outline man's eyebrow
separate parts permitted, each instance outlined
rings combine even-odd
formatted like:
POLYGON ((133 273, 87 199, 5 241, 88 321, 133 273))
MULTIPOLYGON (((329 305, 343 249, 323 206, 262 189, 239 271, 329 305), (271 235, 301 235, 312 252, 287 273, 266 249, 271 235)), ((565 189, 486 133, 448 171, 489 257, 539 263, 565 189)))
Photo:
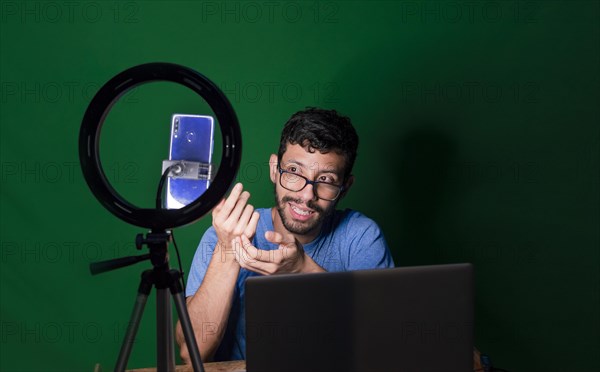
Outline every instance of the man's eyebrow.
POLYGON ((283 163, 286 165, 287 165, 291 163, 296 164, 302 167, 305 167, 305 164, 297 160, 293 159, 289 159, 283 163))
POLYGON ((315 168, 319 169, 317 174, 328 174, 326 173, 332 174, 337 176, 341 176, 342 170, 334 168, 335 167, 319 167, 317 162, 316 164, 316 162, 309 165, 308 166, 302 162, 298 160, 294 159, 288 159, 288 160, 284 162, 284 165, 294 164, 299 166, 304 169, 312 170, 315 168))

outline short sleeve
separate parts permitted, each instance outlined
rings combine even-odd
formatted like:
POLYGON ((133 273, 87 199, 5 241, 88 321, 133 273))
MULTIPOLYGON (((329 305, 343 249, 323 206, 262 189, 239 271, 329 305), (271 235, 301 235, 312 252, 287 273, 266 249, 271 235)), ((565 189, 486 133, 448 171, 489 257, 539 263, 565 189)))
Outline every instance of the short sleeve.
POLYGON ((355 211, 349 219, 345 229, 345 234, 349 239, 348 245, 350 249, 348 251, 348 265, 347 270, 358 270, 382 268, 390 268, 394 267, 394 262, 382 231, 378 225, 371 219, 355 211))

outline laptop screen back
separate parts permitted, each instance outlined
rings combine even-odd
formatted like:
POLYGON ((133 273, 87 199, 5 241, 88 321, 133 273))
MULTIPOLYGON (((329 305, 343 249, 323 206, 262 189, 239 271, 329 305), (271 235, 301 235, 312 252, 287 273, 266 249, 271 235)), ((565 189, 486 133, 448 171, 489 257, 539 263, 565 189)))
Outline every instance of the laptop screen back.
POLYGON ((473 371, 473 269, 469 263, 332 273, 269 276, 249 278, 246 283, 246 364, 248 372, 315 371, 473 371))

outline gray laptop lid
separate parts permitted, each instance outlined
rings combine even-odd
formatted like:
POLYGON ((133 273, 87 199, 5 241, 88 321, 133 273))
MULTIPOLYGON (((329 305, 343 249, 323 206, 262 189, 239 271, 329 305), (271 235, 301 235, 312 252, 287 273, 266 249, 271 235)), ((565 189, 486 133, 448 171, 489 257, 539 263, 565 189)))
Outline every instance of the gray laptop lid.
POLYGON ((471 264, 453 264, 333 273, 252 277, 246 281, 246 364, 248 372, 317 371, 473 371, 473 269, 471 264))

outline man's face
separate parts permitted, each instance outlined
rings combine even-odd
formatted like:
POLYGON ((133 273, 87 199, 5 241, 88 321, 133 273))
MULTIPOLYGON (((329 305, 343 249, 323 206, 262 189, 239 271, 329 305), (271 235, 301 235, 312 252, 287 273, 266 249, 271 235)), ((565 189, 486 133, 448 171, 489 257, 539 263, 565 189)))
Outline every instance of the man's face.
MULTIPOLYGON (((302 190, 294 192, 283 188, 279 181, 281 176, 277 168, 277 155, 271 155, 271 179, 275 185, 276 208, 286 230, 294 234, 300 235, 315 236, 319 233, 324 218, 333 212, 339 198, 334 201, 328 201, 318 198, 313 185, 307 184, 302 190)), ((326 182, 341 186, 344 181, 343 177, 345 162, 344 156, 332 151, 325 154, 316 151, 311 153, 301 146, 288 144, 286 151, 283 155, 279 165, 283 170, 303 176, 309 180, 326 182)))

